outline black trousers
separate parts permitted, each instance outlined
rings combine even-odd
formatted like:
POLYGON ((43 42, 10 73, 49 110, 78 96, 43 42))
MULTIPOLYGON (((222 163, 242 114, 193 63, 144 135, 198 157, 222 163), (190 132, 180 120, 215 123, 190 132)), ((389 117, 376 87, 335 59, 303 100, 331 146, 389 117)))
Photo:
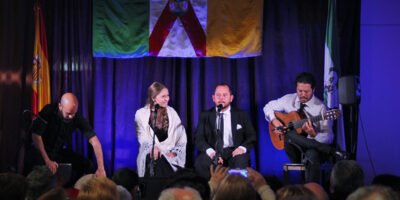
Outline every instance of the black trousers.
MULTIPOLYGON (((67 185, 75 182, 81 177, 86 174, 92 173, 96 172, 93 164, 90 160, 79 154, 74 152, 70 149, 62 149, 56 153, 58 154, 52 155, 50 159, 58 163, 58 164, 63 163, 72 163, 72 168, 71 177, 67 185)), ((25 157, 24 174, 26 175, 32 170, 34 166, 45 165, 45 163, 39 151, 33 146, 29 146, 26 150, 25 157)))
POLYGON ((305 180, 307 182, 314 182, 319 183, 321 182, 320 177, 320 169, 321 163, 325 162, 327 157, 328 157, 333 148, 330 145, 321 143, 313 139, 307 138, 299 134, 295 131, 289 131, 285 136, 284 145, 285 151, 291 162, 296 163, 303 163, 306 165, 305 180))
MULTIPOLYGON (((154 177, 170 177, 174 172, 172 168, 169 163, 163 155, 159 158, 160 159, 154 160, 154 177)), ((150 166, 151 160, 150 155, 149 153, 146 157, 146 168, 144 177, 150 177, 150 166)))
MULTIPOLYGON (((245 168, 250 166, 250 156, 247 152, 243 154, 232 157, 232 152, 236 149, 234 148, 224 148, 222 154, 223 162, 223 166, 228 167, 232 169, 245 169, 245 168)), ((210 167, 212 163, 212 161, 209 156, 205 153, 200 153, 197 158, 195 164, 195 171, 201 176, 209 180, 211 175, 210 174, 210 167)))

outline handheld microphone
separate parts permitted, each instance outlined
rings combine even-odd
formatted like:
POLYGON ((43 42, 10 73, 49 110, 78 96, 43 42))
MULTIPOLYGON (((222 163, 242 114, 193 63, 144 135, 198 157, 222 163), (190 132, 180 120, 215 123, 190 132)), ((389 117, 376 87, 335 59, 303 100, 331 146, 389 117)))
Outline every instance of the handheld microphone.
POLYGON ((31 111, 32 110, 27 109, 23 111, 23 114, 28 112, 29 113, 32 115, 33 115, 39 119, 44 123, 47 125, 49 123, 40 116, 31 111))
POLYGON ((220 103, 217 107, 217 111, 220 112, 221 112, 221 111, 223 107, 222 103, 221 105, 220 103))

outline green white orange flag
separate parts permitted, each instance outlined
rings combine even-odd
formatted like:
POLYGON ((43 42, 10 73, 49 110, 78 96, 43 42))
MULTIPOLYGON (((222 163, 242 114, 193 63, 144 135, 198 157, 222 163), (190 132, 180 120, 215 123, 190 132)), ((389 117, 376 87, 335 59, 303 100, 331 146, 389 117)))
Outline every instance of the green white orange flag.
POLYGON ((45 28, 43 16, 41 8, 39 1, 37 1, 34 6, 35 18, 35 38, 33 60, 33 70, 32 74, 33 78, 32 89, 32 111, 37 114, 43 107, 51 101, 50 94, 50 85, 49 68, 48 59, 47 44, 45 28))
POLYGON ((262 46, 263 0, 134 0, 130 1, 122 0, 93 0, 93 57, 129 58, 147 56, 174 57, 209 57, 216 56, 233 58, 257 56, 261 54, 262 46))
MULTIPOLYGON (((328 12, 326 29, 324 61, 324 102, 329 109, 334 108, 338 108, 342 111, 341 107, 338 100, 338 75, 340 75, 340 66, 339 42, 337 22, 336 9, 336 0, 329 0, 328 7, 328 12)), ((336 123, 336 142, 344 151, 346 146, 345 145, 344 128, 343 117, 340 117, 336 123)))

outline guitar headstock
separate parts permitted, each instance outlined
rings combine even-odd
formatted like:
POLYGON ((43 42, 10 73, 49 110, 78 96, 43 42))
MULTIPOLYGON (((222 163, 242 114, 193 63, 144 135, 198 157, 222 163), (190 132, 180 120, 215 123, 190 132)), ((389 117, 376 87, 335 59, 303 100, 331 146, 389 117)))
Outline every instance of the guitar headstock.
POLYGON ((323 115, 323 119, 328 120, 335 120, 341 116, 341 111, 338 109, 334 109, 330 110, 326 111, 327 112, 323 115))

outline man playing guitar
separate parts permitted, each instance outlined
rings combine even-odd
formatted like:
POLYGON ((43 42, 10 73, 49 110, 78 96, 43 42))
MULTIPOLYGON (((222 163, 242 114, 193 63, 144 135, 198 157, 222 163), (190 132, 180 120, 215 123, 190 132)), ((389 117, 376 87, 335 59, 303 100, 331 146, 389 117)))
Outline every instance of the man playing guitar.
POLYGON ((322 159, 328 155, 332 155, 338 159, 347 159, 347 153, 341 151, 331 147, 334 137, 331 122, 323 117, 327 111, 326 107, 323 102, 314 96, 315 86, 315 80, 312 74, 304 72, 297 76, 295 83, 297 93, 288 94, 278 99, 270 101, 263 109, 265 114, 266 120, 271 123, 272 128, 270 132, 272 141, 277 149, 284 149, 291 162, 298 163, 302 162, 306 164, 306 182, 315 182, 320 183, 320 165, 324 160, 322 159), (306 119, 294 128, 292 123, 302 119, 306 119), (286 117, 295 117, 292 119, 284 119, 285 116, 278 112, 290 113, 286 117), (282 147, 279 143, 283 143, 282 147))

